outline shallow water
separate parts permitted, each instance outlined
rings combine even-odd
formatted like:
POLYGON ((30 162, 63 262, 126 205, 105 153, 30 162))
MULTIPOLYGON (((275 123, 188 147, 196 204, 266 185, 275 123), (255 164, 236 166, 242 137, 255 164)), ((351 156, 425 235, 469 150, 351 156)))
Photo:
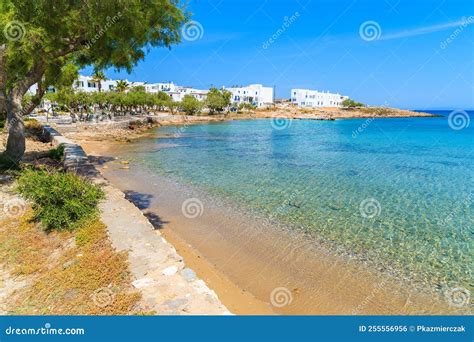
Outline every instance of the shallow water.
POLYGON ((283 123, 270 120, 238 121, 182 127, 166 127, 158 129, 159 138, 138 139, 124 156, 151 173, 169 177, 202 189, 285 226, 290 230, 311 232, 338 253, 352 256, 381 270, 388 270, 410 281, 440 289, 446 286, 457 286, 469 289, 472 282, 473 256, 472 243, 474 224, 474 117, 471 112, 471 125, 458 131, 450 128, 447 118, 426 118, 320 121, 288 121, 283 123))

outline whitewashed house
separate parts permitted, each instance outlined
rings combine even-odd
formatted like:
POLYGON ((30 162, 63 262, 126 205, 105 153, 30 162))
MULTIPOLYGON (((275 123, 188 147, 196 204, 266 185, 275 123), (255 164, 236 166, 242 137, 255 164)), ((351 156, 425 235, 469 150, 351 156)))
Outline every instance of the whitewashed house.
MULTIPOLYGON (((92 76, 85 76, 79 75, 78 79, 73 83, 73 88, 77 90, 78 91, 89 92, 93 92, 98 91, 99 88, 97 82, 95 82, 92 76)), ((115 89, 117 81, 115 80, 106 80, 100 82, 102 91, 112 91, 115 89)))
POLYGON ((291 102, 298 105, 300 107, 308 107, 312 108, 323 107, 340 107, 343 101, 349 97, 344 96, 337 93, 321 92, 316 90, 302 89, 291 89, 291 102))
MULTIPOLYGON (((163 92, 169 95, 173 101, 179 102, 183 100, 184 96, 191 95, 201 102, 207 98, 208 90, 197 89, 189 87, 178 86, 172 82, 158 83, 136 82, 132 82, 125 80, 128 84, 130 88, 138 86, 143 86, 146 92, 153 93, 163 92)), ((253 84, 245 87, 235 87, 225 88, 233 94, 231 101, 238 104, 245 103, 251 103, 258 107, 268 106, 273 104, 274 100, 273 87, 265 87, 260 84, 253 84)), ((92 76, 85 76, 81 75, 73 82, 73 87, 76 91, 91 92, 96 92, 100 89, 92 76)), ((102 91, 115 91, 118 80, 106 80, 100 82, 102 91)), ((30 93, 34 94, 38 86, 35 85, 30 88, 30 93)), ((55 93, 54 86, 47 90, 55 93)))
POLYGON ((207 97, 208 90, 201 90, 188 87, 185 87, 177 86, 174 90, 167 92, 171 97, 174 101, 178 102, 183 100, 184 96, 189 95, 191 95, 200 101, 204 101, 207 97))
POLYGON ((244 87, 238 87, 224 88, 232 93, 232 103, 240 104, 243 103, 249 103, 254 105, 258 107, 262 107, 272 105, 274 100, 273 87, 265 87, 261 84, 254 84, 244 87))
POLYGON ((177 86, 172 82, 167 82, 169 83, 150 83, 145 85, 145 90, 150 93, 157 93, 161 91, 165 92, 167 93, 176 91, 177 86))

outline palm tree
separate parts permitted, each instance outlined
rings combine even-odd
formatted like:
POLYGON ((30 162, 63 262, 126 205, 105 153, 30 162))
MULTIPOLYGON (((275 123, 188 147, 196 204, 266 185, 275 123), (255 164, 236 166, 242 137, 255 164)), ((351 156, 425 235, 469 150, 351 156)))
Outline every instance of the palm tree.
POLYGON ((128 89, 129 85, 126 80, 118 80, 116 84, 116 91, 119 92, 124 92, 128 89))
POLYGON ((101 82, 104 81, 108 80, 107 79, 105 75, 102 71, 95 71, 93 75, 93 80, 97 85, 98 87, 98 91, 101 92, 102 88, 101 82))

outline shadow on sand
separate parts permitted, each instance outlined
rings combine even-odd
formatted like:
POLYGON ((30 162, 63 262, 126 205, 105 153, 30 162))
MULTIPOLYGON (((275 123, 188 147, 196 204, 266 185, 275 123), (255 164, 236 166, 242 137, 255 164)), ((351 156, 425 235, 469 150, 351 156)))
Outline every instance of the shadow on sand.
POLYGON ((152 212, 147 210, 150 206, 151 200, 153 197, 153 195, 140 193, 130 190, 126 190, 128 191, 124 191, 125 198, 131 202, 141 210, 148 219, 155 229, 162 229, 167 222, 162 220, 160 216, 152 212))

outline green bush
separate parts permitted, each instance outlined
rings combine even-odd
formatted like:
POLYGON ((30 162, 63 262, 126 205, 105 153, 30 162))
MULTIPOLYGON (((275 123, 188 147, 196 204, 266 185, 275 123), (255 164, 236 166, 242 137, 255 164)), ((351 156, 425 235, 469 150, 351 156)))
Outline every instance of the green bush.
POLYGON ((72 230, 77 228, 85 221, 95 217, 98 213, 98 203, 104 196, 103 191, 98 187, 92 184, 88 181, 73 174, 60 172, 37 171, 31 169, 27 169, 21 172, 18 182, 18 190, 24 197, 32 201, 35 218, 40 221, 46 231, 57 230, 72 230))
POLYGON ((343 108, 347 108, 351 109, 354 108, 358 108, 365 107, 365 104, 358 102, 355 101, 351 99, 347 98, 342 101, 342 104, 343 108))
POLYGON ((48 156, 53 159, 58 161, 62 161, 64 156, 64 144, 63 146, 62 144, 57 147, 48 151, 48 156))
POLYGON ((193 96, 188 94, 183 97, 183 99, 180 104, 180 108, 185 114, 189 115, 193 115, 197 114, 202 110, 203 104, 197 99, 193 96))

